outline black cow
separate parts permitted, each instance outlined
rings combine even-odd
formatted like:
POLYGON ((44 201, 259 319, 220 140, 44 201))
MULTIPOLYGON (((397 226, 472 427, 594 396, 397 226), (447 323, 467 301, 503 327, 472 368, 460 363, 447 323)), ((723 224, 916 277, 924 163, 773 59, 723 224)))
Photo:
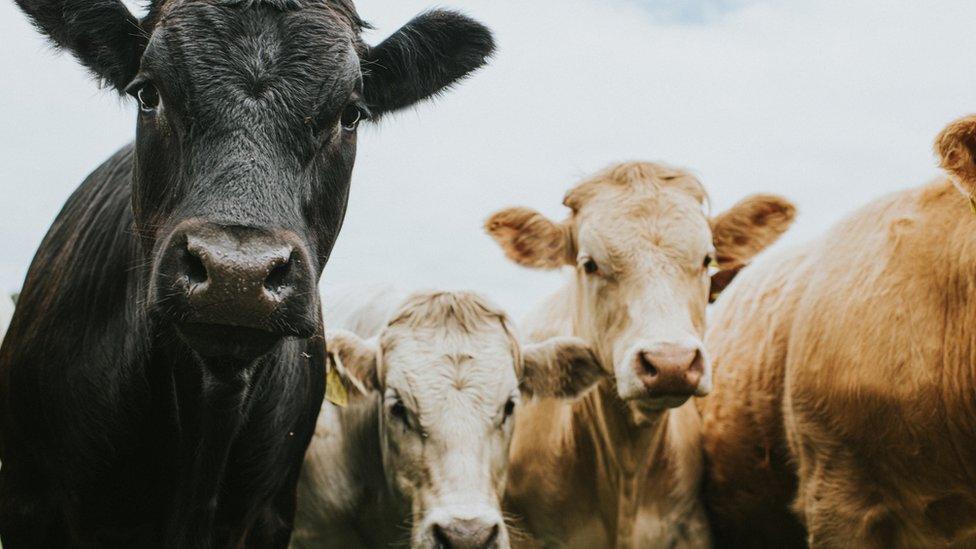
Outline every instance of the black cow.
POLYGON ((137 139, 95 170, 69 199, 35 255, 0 355, 0 533, 4 547, 284 547, 291 532, 297 475, 324 394, 323 331, 316 285, 343 222, 356 147, 357 124, 431 96, 483 64, 494 46, 485 27, 453 12, 435 11, 419 16, 375 48, 359 37, 365 25, 349 0, 172 0, 152 4, 144 20, 135 19, 118 0, 17 0, 20 6, 56 44, 69 50, 108 85, 138 98, 137 139))

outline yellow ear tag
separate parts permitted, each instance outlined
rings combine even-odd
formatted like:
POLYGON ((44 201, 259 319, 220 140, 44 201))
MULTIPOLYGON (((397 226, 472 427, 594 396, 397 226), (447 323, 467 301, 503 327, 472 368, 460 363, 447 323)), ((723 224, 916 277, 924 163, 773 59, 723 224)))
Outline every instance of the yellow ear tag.
POLYGON ((709 277, 713 276, 722 270, 720 269, 717 261, 713 257, 708 257, 708 263, 706 267, 709 277))
POLYGON ((346 387, 335 366, 330 363, 327 366, 325 399, 340 407, 345 407, 348 403, 348 395, 346 387))
POLYGON ((970 194, 969 199, 971 210, 972 211, 975 216, 976 214, 976 197, 970 194))

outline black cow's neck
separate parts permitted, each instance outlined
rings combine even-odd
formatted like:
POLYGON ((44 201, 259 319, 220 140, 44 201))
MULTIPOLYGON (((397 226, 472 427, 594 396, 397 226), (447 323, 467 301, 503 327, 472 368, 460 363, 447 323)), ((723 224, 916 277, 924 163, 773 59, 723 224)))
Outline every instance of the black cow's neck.
MULTIPOLYGON (((171 470, 173 483, 170 487, 173 505, 166 513, 169 517, 165 538, 174 546, 206 546, 214 528, 221 487, 232 446, 247 419, 251 383, 259 363, 240 368, 202 363, 182 341, 168 336, 155 338, 157 343, 153 355, 153 368, 166 373, 153 384, 153 391, 161 397, 154 404, 154 413, 159 420, 169 415, 167 428, 172 432, 168 466, 171 470)), ((169 332, 172 328, 160 326, 159 330, 169 332)))
POLYGON ((293 488, 322 397, 324 354, 321 333, 311 342, 291 339, 253 366, 235 371, 206 368, 172 330, 146 315, 148 266, 133 223, 131 205, 132 149, 127 146, 96 170, 70 198, 49 231, 33 261, 0 357, 4 473, 18 477, 51 480, 17 487, 22 493, 7 496, 35 502, 50 525, 31 520, 32 540, 63 540, 66 534, 96 545, 207 547, 235 545, 246 534, 260 546, 280 545, 293 509, 293 488))

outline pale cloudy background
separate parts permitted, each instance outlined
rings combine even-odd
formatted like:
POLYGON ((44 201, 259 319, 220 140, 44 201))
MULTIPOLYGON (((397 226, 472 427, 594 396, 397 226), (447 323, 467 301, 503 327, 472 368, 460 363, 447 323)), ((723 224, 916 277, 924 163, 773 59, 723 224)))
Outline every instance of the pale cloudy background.
MULTIPOLYGON (((809 239, 860 204, 889 191, 916 185, 938 174, 931 151, 932 138, 950 118, 976 110, 976 72, 971 61, 976 48, 976 1, 869 0, 474 0, 470 1, 358 0, 359 12, 378 27, 366 37, 374 44, 418 12, 436 5, 460 9, 488 24, 496 33, 500 51, 490 65, 439 101, 400 114, 362 132, 348 218, 324 278, 335 284, 394 282, 405 288, 428 287, 473 288, 487 293, 518 315, 559 283, 560 274, 533 272, 510 265, 480 228, 481 221, 495 209, 520 203, 561 219, 563 193, 575 180, 613 161, 628 159, 662 160, 694 169, 709 189, 717 212, 751 192, 774 191, 798 204, 801 217, 783 244, 809 239)), ((16 291, 37 245, 60 206, 83 177, 134 134, 134 106, 95 86, 68 55, 54 56, 9 0, 0 0, 0 75, 0 291, 16 291)))

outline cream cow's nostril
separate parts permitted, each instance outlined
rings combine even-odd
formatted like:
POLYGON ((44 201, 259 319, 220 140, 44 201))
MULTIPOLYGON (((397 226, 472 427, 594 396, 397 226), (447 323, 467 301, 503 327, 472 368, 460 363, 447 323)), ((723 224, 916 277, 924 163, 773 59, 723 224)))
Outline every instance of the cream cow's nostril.
POLYGON ((656 396, 672 395, 676 396, 691 395, 696 391, 704 372, 704 359, 700 347, 673 343, 658 343, 638 351, 634 364, 635 373, 649 395, 656 396))

